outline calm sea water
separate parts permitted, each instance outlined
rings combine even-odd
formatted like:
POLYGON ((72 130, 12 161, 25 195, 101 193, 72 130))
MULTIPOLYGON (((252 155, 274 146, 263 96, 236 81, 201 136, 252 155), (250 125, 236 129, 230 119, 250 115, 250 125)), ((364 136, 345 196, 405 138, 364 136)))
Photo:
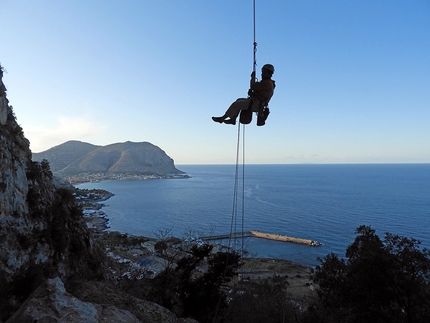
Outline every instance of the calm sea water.
MULTIPOLYGON (((318 248, 254 238, 245 239, 245 248, 256 256, 288 259, 313 266, 319 263, 316 257, 322 257, 332 252, 344 257, 346 248, 355 238, 355 229, 360 225, 370 225, 382 239, 387 232, 421 240, 423 247, 430 248, 430 164, 387 164, 361 165, 246 165, 245 170, 244 190, 242 194, 242 179, 239 180, 238 199, 239 209, 236 216, 236 228, 239 232, 242 227, 242 196, 244 203, 244 229, 261 231, 320 241, 324 244, 318 248)), ((110 220, 111 230, 138 235, 155 236, 158 231, 170 230, 175 236, 184 237, 191 231, 206 234, 228 234, 232 225, 235 165, 179 165, 179 169, 187 173, 192 178, 139 181, 108 181, 80 184, 79 188, 101 188, 116 194, 106 202, 104 210, 110 220)))

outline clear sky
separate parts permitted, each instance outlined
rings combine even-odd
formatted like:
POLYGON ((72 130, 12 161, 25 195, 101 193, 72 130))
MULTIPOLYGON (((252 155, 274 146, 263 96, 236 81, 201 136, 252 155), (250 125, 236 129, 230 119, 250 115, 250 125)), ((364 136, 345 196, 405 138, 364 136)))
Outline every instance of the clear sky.
MULTIPOLYGON (((7 69, 3 78, 9 100, 34 152, 40 152, 69 140, 78 140, 99 145, 128 141, 148 141, 160 147, 179 164, 234 164, 236 159, 237 126, 214 123, 210 117, 222 115, 235 98, 246 97, 253 64, 253 0, 234 0, 203 1, 199 0, 83 0, 69 1, 47 0, 0 0, 0 63, 7 69)), ((255 118, 246 128, 246 163, 430 163, 430 0, 379 0, 256 0, 257 70, 267 63, 274 64, 277 88, 270 104, 271 113, 264 127, 257 127, 255 118)))

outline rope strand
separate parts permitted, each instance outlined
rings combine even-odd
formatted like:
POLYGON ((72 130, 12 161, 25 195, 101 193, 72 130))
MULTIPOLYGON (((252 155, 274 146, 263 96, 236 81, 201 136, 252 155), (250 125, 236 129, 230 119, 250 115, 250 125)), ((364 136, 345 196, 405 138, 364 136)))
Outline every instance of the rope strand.
POLYGON ((241 230, 242 234, 241 239, 241 257, 243 260, 244 250, 244 232, 245 212, 245 125, 243 125, 243 139, 242 144, 243 142, 242 153, 242 213, 241 230))
MULTIPOLYGON (((235 179, 234 184, 234 189, 231 220, 230 231, 228 242, 229 253, 232 248, 233 233, 235 233, 235 241, 237 230, 238 192, 240 146, 240 141, 241 123, 238 121, 238 127, 236 151, 235 179)), ((241 209, 242 207, 241 222, 241 243, 240 252, 241 259, 243 259, 244 253, 244 240, 245 234, 244 230, 245 226, 245 124, 242 125, 243 130, 242 137, 243 135, 242 144, 242 202, 241 209)), ((253 72, 255 73, 257 64, 256 55, 257 51, 256 32, 256 0, 253 0, 253 35, 254 39, 253 46, 253 72)), ((216 320, 221 302, 221 297, 220 295, 214 317, 213 322, 216 320)), ((229 260, 227 255, 226 264, 224 270, 224 276, 225 276, 229 260)), ((233 250, 237 252, 237 247, 233 250)))
POLYGON ((256 57, 257 49, 256 34, 256 2, 257 1, 253 0, 253 47, 254 45, 253 54, 253 70, 255 73, 256 69, 257 63, 256 57))
POLYGON ((239 167, 240 141, 240 123, 239 121, 238 128, 237 138, 236 153, 236 157, 235 176, 234 187, 233 202, 232 209, 231 222, 229 239, 228 246, 228 247, 232 249, 231 242, 233 238, 233 232, 237 232, 236 230, 237 216, 236 218, 237 210, 237 198, 238 186, 239 170, 238 172, 239 167))

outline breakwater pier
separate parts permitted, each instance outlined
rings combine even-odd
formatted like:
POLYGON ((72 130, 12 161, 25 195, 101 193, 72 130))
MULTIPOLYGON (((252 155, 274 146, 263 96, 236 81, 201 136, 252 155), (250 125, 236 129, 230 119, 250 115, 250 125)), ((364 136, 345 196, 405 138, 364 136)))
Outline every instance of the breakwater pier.
POLYGON ((220 240, 232 238, 233 239, 245 237, 251 237, 253 236, 251 232, 252 231, 247 231, 243 232, 234 232, 230 235, 231 234, 225 234, 215 235, 200 237, 200 239, 205 241, 216 240, 220 240))
POLYGON ((212 240, 216 240, 227 239, 232 238, 233 239, 245 237, 254 237, 271 240, 279 241, 284 242, 288 242, 302 244, 310 246, 319 246, 322 244, 315 240, 305 239, 275 234, 265 233, 257 231, 246 231, 242 232, 234 232, 231 234, 212 235, 210 236, 200 237, 200 239, 207 241, 212 240))

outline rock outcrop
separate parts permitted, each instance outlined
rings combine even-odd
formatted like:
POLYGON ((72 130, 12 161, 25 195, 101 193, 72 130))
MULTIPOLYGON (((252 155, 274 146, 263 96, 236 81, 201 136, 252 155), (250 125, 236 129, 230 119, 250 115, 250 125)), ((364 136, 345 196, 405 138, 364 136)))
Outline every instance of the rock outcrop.
POLYGON ((138 299, 120 292, 112 290, 105 286, 101 282, 95 283, 91 282, 82 289, 81 294, 91 295, 93 297, 102 297, 104 301, 108 299, 108 303, 92 303, 80 300, 86 295, 80 295, 80 299, 66 291, 63 283, 59 277, 53 279, 49 279, 38 287, 15 314, 6 323, 11 323, 56 322, 69 323, 94 323, 103 322, 128 323, 199 323, 191 319, 178 319, 173 313, 158 305, 147 301, 138 299))
POLYGON ((89 323, 106 322, 129 323, 137 323, 142 322, 128 311, 119 309, 110 305, 93 304, 81 301, 66 291, 63 283, 59 277, 53 279, 49 279, 40 286, 36 290, 22 306, 7 322, 12 323, 53 322, 61 322, 78 323, 85 322, 89 323))

